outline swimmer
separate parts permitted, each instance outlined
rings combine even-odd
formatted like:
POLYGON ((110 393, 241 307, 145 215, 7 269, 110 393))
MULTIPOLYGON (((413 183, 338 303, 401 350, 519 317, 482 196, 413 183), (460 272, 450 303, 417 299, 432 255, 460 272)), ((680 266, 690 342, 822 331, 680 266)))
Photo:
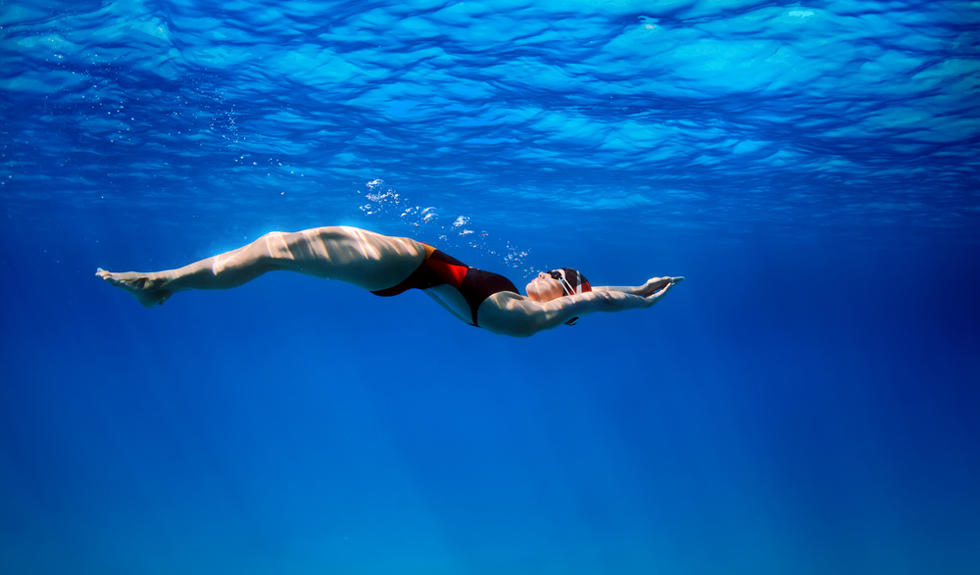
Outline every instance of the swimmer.
POLYGON ((115 273, 98 268, 96 275, 131 294, 147 308, 161 305, 177 292, 188 290, 230 289, 244 284, 270 271, 283 270, 350 283, 384 298, 418 288, 463 322, 503 335, 524 337, 565 324, 574 324, 580 317, 597 312, 614 312, 652 307, 683 277, 654 277, 638 287, 592 286, 578 270, 564 268, 540 273, 526 287, 527 296, 522 296, 511 281, 500 275, 470 267, 429 245, 407 238, 391 237, 352 227, 318 227, 293 233, 271 232, 240 248, 177 269, 150 273, 127 272, 115 273))

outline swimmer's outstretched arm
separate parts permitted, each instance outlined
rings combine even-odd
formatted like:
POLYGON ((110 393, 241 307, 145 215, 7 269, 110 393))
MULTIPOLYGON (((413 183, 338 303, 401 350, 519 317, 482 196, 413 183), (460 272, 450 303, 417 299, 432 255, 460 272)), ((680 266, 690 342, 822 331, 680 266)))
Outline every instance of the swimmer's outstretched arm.
POLYGON ((678 277, 658 277, 649 279, 641 286, 631 287, 633 286, 593 286, 592 290, 597 292, 610 291, 615 291, 635 295, 648 296, 662 289, 670 283, 678 283, 685 278, 679 275, 678 277))
POLYGON ((573 318, 599 312, 607 313, 649 308, 659 302, 673 286, 685 278, 655 278, 636 288, 604 286, 600 288, 593 287, 593 292, 562 297, 542 303, 508 293, 495 294, 488 300, 497 305, 488 305, 486 301, 479 309, 480 326, 496 333, 517 337, 528 337, 542 331, 558 327, 573 318), (641 293, 652 283, 661 287, 648 295, 626 292, 630 290, 641 293))

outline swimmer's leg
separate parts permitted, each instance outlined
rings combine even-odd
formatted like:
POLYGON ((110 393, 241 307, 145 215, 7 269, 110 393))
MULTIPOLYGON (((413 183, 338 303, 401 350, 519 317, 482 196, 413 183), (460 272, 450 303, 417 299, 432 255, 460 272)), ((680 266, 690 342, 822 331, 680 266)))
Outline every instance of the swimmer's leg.
POLYGON ((248 282, 270 271, 287 270, 322 278, 339 280, 371 290, 382 290, 398 284, 415 270, 424 258, 424 245, 411 239, 391 237, 351 227, 322 227, 293 233, 272 232, 243 247, 177 269, 148 273, 133 272, 115 273, 99 269, 97 275, 132 294, 146 307, 161 305, 175 292, 194 289, 230 289, 248 282))

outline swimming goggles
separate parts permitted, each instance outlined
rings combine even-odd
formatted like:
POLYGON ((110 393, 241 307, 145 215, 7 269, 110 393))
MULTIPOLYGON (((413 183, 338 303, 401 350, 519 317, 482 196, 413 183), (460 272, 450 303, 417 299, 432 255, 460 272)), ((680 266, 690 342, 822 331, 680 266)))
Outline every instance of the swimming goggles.
POLYGON ((566 295, 571 295, 575 291, 567 280, 565 279, 563 271, 559 270, 553 270, 548 272, 553 279, 559 281, 566 295))

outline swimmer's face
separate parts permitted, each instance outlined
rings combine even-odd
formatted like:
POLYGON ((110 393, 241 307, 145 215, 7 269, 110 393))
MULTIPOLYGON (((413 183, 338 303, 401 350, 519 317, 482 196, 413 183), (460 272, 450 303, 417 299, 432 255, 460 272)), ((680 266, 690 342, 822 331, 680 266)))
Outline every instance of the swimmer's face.
POLYGON ((563 296, 565 293, 559 281, 555 279, 549 274, 545 272, 541 272, 526 287, 526 292, 530 300, 542 303, 554 300, 563 296))

